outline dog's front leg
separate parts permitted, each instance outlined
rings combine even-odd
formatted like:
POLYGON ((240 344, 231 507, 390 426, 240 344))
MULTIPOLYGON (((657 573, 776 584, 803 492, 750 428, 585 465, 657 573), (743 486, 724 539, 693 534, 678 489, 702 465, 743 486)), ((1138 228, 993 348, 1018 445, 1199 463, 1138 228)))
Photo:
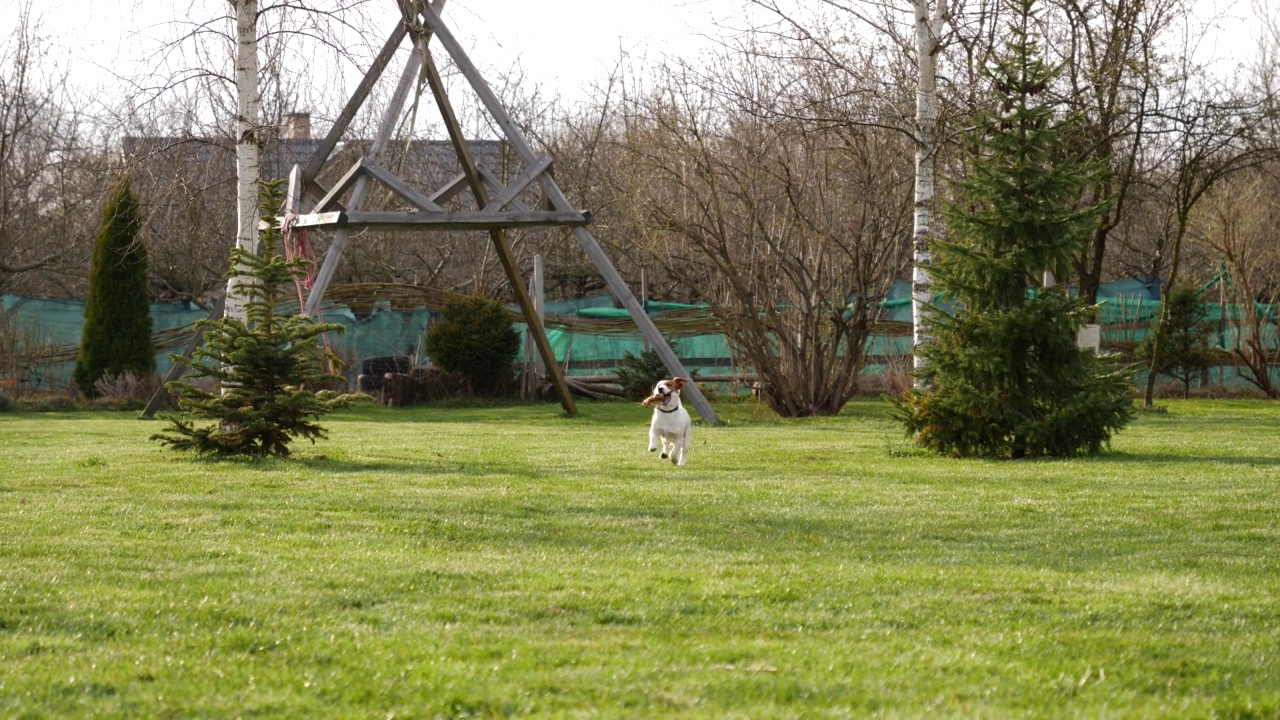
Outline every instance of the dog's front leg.
POLYGON ((649 435, 649 446, 648 450, 651 452, 658 450, 660 440, 658 430, 655 425, 651 425, 649 435))

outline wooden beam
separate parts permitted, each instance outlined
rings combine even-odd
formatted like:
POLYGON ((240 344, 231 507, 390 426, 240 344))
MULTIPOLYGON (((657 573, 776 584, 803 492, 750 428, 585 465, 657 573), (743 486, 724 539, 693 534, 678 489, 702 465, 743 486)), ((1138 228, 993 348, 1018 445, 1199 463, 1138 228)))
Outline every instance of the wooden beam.
POLYGON ((331 211, 332 212, 302 214, 295 221, 294 227, 305 229, 322 229, 336 227, 345 226, 345 213, 340 211, 331 211))
POLYGON ((462 191, 468 187, 468 177, 466 173, 460 173, 453 178, 445 185, 430 196, 429 199, 435 203, 446 203, 462 191))
POLYGON ((534 163, 527 167, 500 191, 500 193, 491 199, 484 209, 495 211, 500 210, 515 200, 522 191, 527 187, 543 172, 551 165, 552 160, 549 155, 544 154, 534 163))
MULTIPOLYGON (((377 133, 370 148, 368 156, 376 162, 390 138, 426 52, 426 44, 431 37, 414 37, 413 50, 381 119, 377 133)), ((332 240, 314 280, 304 308, 304 314, 311 315, 315 314, 334 275, 347 239, 347 229, 339 228, 332 240)), ((353 211, 359 210, 369 178, 358 172, 348 208, 353 211)), ((445 0, 433 0, 438 9, 443 7, 445 0)), ((399 26, 407 33, 403 20, 399 26)), ((430 10, 430 6, 424 6, 424 10, 430 10)))
POLYGON ((301 207, 301 201, 304 190, 304 182, 302 178, 302 170, 299 165, 295 163, 292 167, 289 174, 286 194, 284 200, 284 209, 285 213, 291 212, 298 213, 301 207))
POLYGON ((410 186, 398 177, 373 161, 366 158, 361 162, 368 174, 377 179, 402 198, 422 211, 441 213, 445 212, 442 207, 420 192, 410 186))
MULTIPOLYGON (((315 199, 321 198, 328 193, 328 189, 323 185, 314 179, 304 179, 304 198, 309 196, 315 199)), ((339 209, 346 209, 339 203, 335 203, 335 207, 339 209)))
POLYGON ((362 162, 356 162, 339 179, 314 206, 314 212, 327 212, 333 210, 338 198, 354 185, 362 170, 362 162))
POLYGON ((521 227, 579 227, 587 224, 586 218, 579 212, 511 211, 496 212, 474 211, 452 212, 392 211, 353 211, 313 213, 299 216, 293 225, 298 228, 315 229, 428 230, 479 231, 521 227))
MULTIPOLYGON (((499 191, 504 187, 501 180, 487 168, 476 168, 480 170, 480 176, 489 187, 489 190, 499 191)), ((522 202, 518 198, 511 201, 511 206, 517 210, 521 210, 529 214, 530 208, 522 202)))
MULTIPOLYGON (((168 370, 160 385, 153 393, 138 419, 152 419, 161 406, 168 403, 168 394, 167 384, 178 380, 186 373, 187 366, 179 362, 174 362, 168 370)), ((189 359, 201 344, 208 328, 198 327, 180 356, 189 359)), ((225 293, 220 295, 208 315, 206 319, 210 321, 215 321, 223 317, 225 305, 225 293)))

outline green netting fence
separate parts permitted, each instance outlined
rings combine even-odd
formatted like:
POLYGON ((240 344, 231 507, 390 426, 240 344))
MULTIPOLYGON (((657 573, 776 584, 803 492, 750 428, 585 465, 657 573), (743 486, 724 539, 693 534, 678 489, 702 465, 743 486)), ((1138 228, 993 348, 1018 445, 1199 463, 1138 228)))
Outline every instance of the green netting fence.
MULTIPOLYGON (((21 351, 17 360, 0 358, 0 385, 19 383, 44 390, 65 387, 69 383, 83 323, 83 302, 35 299, 0 294, 0 330, 9 334, 10 355, 16 337, 21 351)), ((556 358, 569 375, 611 374, 626 355, 638 356, 647 346, 624 309, 615 307, 610 296, 547 303, 547 335, 556 358)), ((327 339, 346 363, 352 381, 369 359, 407 356, 411 362, 424 366, 423 337, 428 324, 439 316, 428 303, 416 306, 402 301, 378 300, 355 308, 339 303, 322 307, 323 320, 341 324, 346 330, 327 339)), ((753 371, 735 352, 704 307, 651 301, 645 307, 688 368, 703 378, 747 375, 753 371)), ((1099 295, 1102 348, 1129 354, 1144 337, 1161 308, 1150 289, 1138 281, 1131 280, 1105 285, 1099 295)), ((909 283, 898 283, 880 307, 879 332, 868 341, 866 374, 875 375, 910 366, 911 299, 909 283)), ((168 353, 181 351, 190 339, 194 322, 208 316, 208 311, 189 303, 155 303, 151 309, 158 350, 157 367, 162 374, 171 364, 168 353)), ((1238 321, 1246 308, 1207 302, 1207 323, 1214 327, 1213 344, 1228 351, 1239 343, 1238 321)), ((1265 348, 1277 348, 1275 306, 1259 305, 1254 309, 1264 321, 1262 339, 1265 348)), ((1233 384, 1242 381, 1236 367, 1226 365, 1212 370, 1210 382, 1233 384)))

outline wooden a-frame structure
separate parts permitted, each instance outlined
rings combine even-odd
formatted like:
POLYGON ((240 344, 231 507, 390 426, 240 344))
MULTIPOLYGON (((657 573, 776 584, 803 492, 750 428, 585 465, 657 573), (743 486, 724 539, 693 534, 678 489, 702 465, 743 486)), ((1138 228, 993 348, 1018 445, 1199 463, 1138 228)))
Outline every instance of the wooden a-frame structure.
MULTIPOLYGON (((590 215, 574 208, 551 176, 551 157, 535 154, 518 127, 439 16, 446 0, 415 4, 414 15, 404 15, 305 168, 296 165, 291 173, 285 211, 294 228, 333 230, 333 236, 305 302, 303 313, 315 314, 332 279, 351 229, 435 231, 458 230, 487 230, 517 298, 539 354, 567 413, 576 413, 576 407, 508 243, 505 230, 513 227, 569 227, 606 282, 612 295, 622 303, 672 375, 688 377, 688 373, 588 229, 590 215), (401 115, 410 90, 420 73, 429 87, 456 154, 462 172, 430 195, 418 191, 380 164, 381 156, 401 115), (428 45, 433 38, 444 49, 503 135, 519 162, 519 169, 508 183, 478 163, 466 141, 428 45), (343 173, 332 187, 326 188, 315 180, 329 161, 340 140, 406 37, 412 40, 412 51, 367 154, 343 173), (369 182, 381 183, 407 210, 366 212, 361 207, 369 182), (476 210, 447 210, 445 205, 466 190, 471 194, 476 210), (525 203, 521 195, 540 193, 540 200, 525 203)), ((685 385, 684 395, 706 422, 721 424, 695 383, 685 385)))

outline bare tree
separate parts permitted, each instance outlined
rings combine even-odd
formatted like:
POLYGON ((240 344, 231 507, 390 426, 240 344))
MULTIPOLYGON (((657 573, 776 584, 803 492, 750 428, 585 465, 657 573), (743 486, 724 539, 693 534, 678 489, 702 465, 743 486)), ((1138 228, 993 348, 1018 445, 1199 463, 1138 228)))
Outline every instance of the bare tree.
POLYGON ((201 136, 161 134, 153 131, 126 136, 122 142, 123 159, 131 166, 135 189, 145 203, 143 237, 149 248, 149 271, 154 297, 166 300, 187 300, 210 306, 224 290, 228 259, 227 238, 236 236, 234 151, 226 145, 201 136))
POLYGON ((93 235, 92 215, 99 202, 101 183, 94 178, 103 161, 103 149, 93 147, 77 99, 67 87, 68 69, 57 67, 50 45, 28 1, 19 7, 15 26, 10 36, 0 39, 0 290, 18 290, 39 295, 73 294, 84 285, 82 266, 93 235))
MULTIPOLYGON (((731 345, 761 376, 770 406, 786 417, 837 413, 856 391, 865 345, 890 284, 906 265, 912 179, 905 136, 883 128, 809 123, 759 109, 800 105, 802 100, 788 96, 790 75, 760 54, 726 55, 713 67, 669 66, 650 92, 629 98, 623 107, 622 156, 613 191, 627 201, 626 218, 604 217, 615 232, 602 234, 615 248, 636 247, 662 277, 687 289, 723 322, 731 345)), ((831 98, 811 98, 813 103, 832 103, 831 98)))
POLYGON ((1113 231, 1123 222, 1142 180, 1141 161, 1151 144, 1150 116, 1158 101, 1169 57, 1161 53, 1161 44, 1191 13, 1186 0, 1106 0, 1097 3, 1078 0, 1047 0, 1049 11, 1045 16, 1046 36, 1052 40, 1045 46, 1060 53, 1056 59, 1063 69, 1062 100, 1086 122, 1075 141, 1082 156, 1100 169, 1084 202, 1107 208, 1088 244, 1074 263, 1081 297, 1093 302, 1107 270, 1106 259, 1113 231))
POLYGON ((1271 371, 1276 359, 1277 328, 1275 316, 1266 311, 1280 301, 1280 245, 1277 241, 1276 228, 1280 226, 1280 207, 1273 201, 1280 191, 1280 169, 1273 165, 1228 179, 1213 191, 1206 220, 1206 236, 1212 246, 1222 254, 1229 275, 1223 286, 1230 305, 1223 308, 1235 330, 1231 351, 1247 372, 1246 379, 1272 399, 1280 398, 1280 389, 1272 379, 1271 371))
MULTIPOLYGON (((801 46, 803 52, 819 58, 827 71, 835 71, 844 81, 852 80, 860 74, 858 61, 866 58, 847 53, 848 37, 823 32, 831 16, 843 16, 853 21, 855 37, 872 33, 914 61, 915 112, 913 118, 842 118, 842 122, 882 124, 900 129, 913 141, 915 162, 912 243, 912 286, 913 348, 929 342, 927 327, 922 320, 924 309, 932 300, 932 283, 927 269, 931 261, 931 244, 937 232, 935 220, 937 191, 936 172, 941 142, 939 130, 942 111, 938 87, 938 67, 948 40, 947 25, 953 20, 950 0, 914 0, 900 7, 892 3, 855 3, 842 0, 820 0, 817 11, 806 17, 799 16, 795 8, 778 0, 747 0, 750 5, 763 9, 781 23, 783 36, 791 46, 801 46)), ((850 82, 837 93, 857 92, 858 85, 850 82)), ((915 363, 918 370, 924 360, 916 352, 915 363)))
MULTIPOLYGON (((1275 152, 1261 132, 1265 119, 1261 112, 1265 104, 1254 99, 1234 97, 1205 90, 1193 95, 1190 85, 1193 81, 1189 77, 1180 88, 1184 91, 1175 96, 1177 104, 1162 110, 1152 121, 1153 128, 1164 132, 1169 164, 1161 170, 1165 180, 1160 188, 1169 235, 1168 242, 1170 255, 1165 295, 1178 283, 1184 243, 1190 230, 1194 213, 1206 193, 1235 174, 1256 166, 1275 156, 1275 152)), ((1167 330, 1169 307, 1164 304, 1151 351, 1151 366, 1144 394, 1145 407, 1152 407, 1155 381, 1167 330)))
POLYGON ((1208 210, 1198 219, 1207 245, 1221 254, 1228 275, 1223 280, 1224 296, 1232 302, 1221 310, 1229 315, 1236 334, 1230 350, 1248 374, 1244 377, 1270 398, 1280 398, 1280 390, 1271 377, 1276 360, 1277 320, 1273 311, 1280 298, 1280 239, 1275 228, 1280 227, 1280 208, 1274 200, 1280 193, 1280 166, 1275 158, 1280 144, 1280 85, 1276 59, 1280 57, 1280 14, 1273 0, 1256 0, 1254 5, 1258 44, 1248 81, 1255 135, 1250 138, 1253 152, 1247 159, 1265 156, 1267 160, 1230 174, 1206 191, 1208 210))

